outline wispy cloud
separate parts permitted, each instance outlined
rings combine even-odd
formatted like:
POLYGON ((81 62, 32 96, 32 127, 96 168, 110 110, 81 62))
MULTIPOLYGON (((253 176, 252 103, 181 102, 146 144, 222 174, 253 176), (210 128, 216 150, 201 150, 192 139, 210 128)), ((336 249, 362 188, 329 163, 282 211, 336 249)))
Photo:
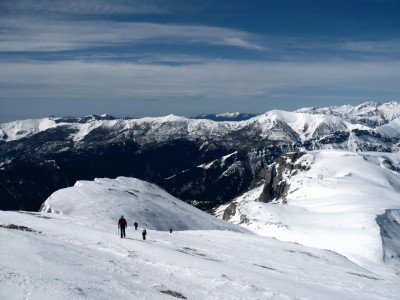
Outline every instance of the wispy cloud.
POLYGON ((338 46, 347 51, 352 51, 364 53, 379 53, 383 54, 394 53, 400 53, 400 40, 386 40, 372 41, 366 40, 368 41, 350 41, 339 43, 338 46))
POLYGON ((143 43, 161 43, 179 45, 192 44, 223 45, 241 48, 261 50, 264 48, 251 40, 257 39, 255 35, 240 31, 227 28, 203 26, 177 25, 151 23, 100 21, 66 21, 62 19, 52 19, 44 20, 36 18, 25 18, 21 20, 13 18, 1 18, 0 23, 3 33, 0 38, 0 51, 54 51, 71 50, 120 45, 135 45, 143 43))
POLYGON ((224 45, 234 46, 237 47, 250 49, 257 50, 265 50, 265 47, 262 46, 258 44, 247 41, 242 38, 238 37, 225 37, 220 43, 224 45))
POLYGON ((166 1, 152 0, 153 1, 143 0, 128 1, 126 0, 114 0, 112 1, 106 0, 35 0, 2 0, 0 5, 1 9, 9 14, 18 15, 35 15, 33 14, 50 15, 64 14, 73 15, 92 15, 125 14, 136 14, 140 15, 145 14, 165 14, 170 12, 169 8, 172 7, 166 1))

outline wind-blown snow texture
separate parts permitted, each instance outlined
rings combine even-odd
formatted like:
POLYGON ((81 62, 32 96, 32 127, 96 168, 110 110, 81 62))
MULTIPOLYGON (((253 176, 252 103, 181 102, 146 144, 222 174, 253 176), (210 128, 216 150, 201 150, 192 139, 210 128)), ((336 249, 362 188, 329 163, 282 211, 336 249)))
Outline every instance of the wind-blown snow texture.
MULTIPOLYGON (((235 210, 231 212, 229 220, 262 235, 274 237, 286 241, 296 242, 306 246, 330 250, 341 254, 361 265, 372 269, 381 268, 384 260, 400 271, 400 265, 399 228, 396 224, 400 207, 400 153, 357 153, 335 150, 310 151, 295 163, 307 166, 307 171, 301 171, 291 177, 289 173, 284 179, 290 186, 285 199, 276 199, 269 203, 257 202, 264 186, 259 186, 234 200, 235 210), (388 208, 392 210, 389 215, 382 216, 388 208), (382 245, 381 233, 387 233, 382 245), (394 220, 389 224, 386 220, 394 220)), ((217 210, 217 215, 221 216, 228 206, 224 205, 217 210)))

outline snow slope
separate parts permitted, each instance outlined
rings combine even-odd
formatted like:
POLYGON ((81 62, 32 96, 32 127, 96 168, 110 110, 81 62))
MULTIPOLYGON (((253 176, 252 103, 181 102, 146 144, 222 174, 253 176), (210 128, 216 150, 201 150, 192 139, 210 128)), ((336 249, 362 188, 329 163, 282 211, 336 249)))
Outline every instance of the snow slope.
POLYGON ((228 230, 246 232, 246 229, 221 220, 193 207, 174 197, 155 185, 135 178, 119 177, 115 179, 102 178, 91 181, 79 181, 72 187, 59 190, 52 194, 42 205, 41 212, 51 212, 73 217, 86 224, 108 224, 112 226, 116 225, 119 218, 123 214, 131 227, 136 220, 141 228, 167 231, 171 227, 175 230, 228 230))
POLYGON ((315 299, 334 300, 361 299, 365 300, 396 299, 400 293, 399 276, 386 272, 374 273, 357 265, 335 253, 268 238, 229 231, 180 231, 172 233, 148 230, 148 240, 142 241, 139 233, 128 228, 126 240, 119 238, 114 227, 106 223, 99 223, 95 226, 73 217, 57 214, 0 211, 0 299, 14 300, 27 299, 33 300, 74 299, 245 299, 272 299, 276 300, 315 299), (4 228, 11 224, 28 227, 35 232, 4 228))
MULTIPOLYGON (((354 129, 367 129, 364 126, 350 123, 339 117, 329 115, 294 112, 289 112, 277 110, 273 110, 262 115, 246 121, 251 124, 258 123, 264 135, 276 139, 270 132, 270 130, 280 123, 285 125, 296 134, 297 134, 301 141, 303 141, 309 138, 314 138, 320 135, 320 136, 338 131, 350 131, 354 129)), ((278 133, 282 135, 281 139, 288 134, 286 130, 278 133)))
POLYGON ((50 118, 45 118, 41 119, 31 119, 0 124, 0 140, 11 141, 19 139, 24 138, 37 133, 57 126, 56 122, 50 118))
POLYGON ((400 137, 400 118, 397 118, 387 124, 381 126, 376 129, 380 134, 385 135, 391 138, 394 138, 399 139, 400 137))
MULTIPOLYGON (((395 253, 394 259, 400 261, 400 250, 399 243, 382 243, 381 231, 376 219, 385 213, 386 209, 400 210, 400 153, 357 153, 335 150, 322 150, 310 152, 300 158, 298 163, 311 166, 310 170, 301 172, 285 179, 290 185, 286 199, 278 199, 270 203, 256 202, 262 191, 262 186, 250 191, 233 201, 236 207, 235 211, 230 217, 230 221, 240 225, 262 235, 274 237, 281 240, 296 242, 306 246, 330 250, 341 254, 361 265, 371 269, 380 268, 383 263, 384 253, 395 253)), ((227 205, 218 208, 217 214, 221 217, 227 205)))

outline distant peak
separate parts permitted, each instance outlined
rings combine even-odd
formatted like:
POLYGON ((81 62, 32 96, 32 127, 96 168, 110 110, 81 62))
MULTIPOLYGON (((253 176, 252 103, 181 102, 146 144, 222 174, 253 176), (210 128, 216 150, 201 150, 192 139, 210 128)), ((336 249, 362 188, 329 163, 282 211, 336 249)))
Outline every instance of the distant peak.
POLYGON ((238 112, 228 112, 224 113, 216 114, 217 117, 232 118, 237 117, 241 114, 238 112))
POLYGON ((370 102, 366 102, 356 107, 356 108, 360 109, 370 107, 378 107, 380 104, 374 101, 368 101, 370 102))
POLYGON ((172 114, 170 114, 163 117, 159 117, 164 121, 176 121, 184 119, 187 119, 184 117, 172 114))

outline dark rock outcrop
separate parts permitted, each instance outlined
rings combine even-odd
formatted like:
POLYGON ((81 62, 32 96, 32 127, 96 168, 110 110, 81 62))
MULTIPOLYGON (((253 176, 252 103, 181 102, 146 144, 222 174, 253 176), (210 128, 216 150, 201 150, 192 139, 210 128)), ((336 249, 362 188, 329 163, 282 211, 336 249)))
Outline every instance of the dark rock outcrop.
POLYGON ((387 209, 384 214, 376 216, 376 221, 380 228, 380 234, 382 239, 383 251, 383 259, 386 263, 394 265, 398 270, 400 267, 400 209, 387 209))
POLYGON ((306 170, 310 167, 297 163, 296 163, 302 156, 306 154, 305 152, 301 152, 297 151, 297 152, 288 153, 278 158, 270 165, 266 168, 265 173, 265 181, 263 190, 259 198, 259 202, 264 202, 266 203, 275 200, 284 198, 288 191, 290 186, 286 180, 301 170, 306 170))

